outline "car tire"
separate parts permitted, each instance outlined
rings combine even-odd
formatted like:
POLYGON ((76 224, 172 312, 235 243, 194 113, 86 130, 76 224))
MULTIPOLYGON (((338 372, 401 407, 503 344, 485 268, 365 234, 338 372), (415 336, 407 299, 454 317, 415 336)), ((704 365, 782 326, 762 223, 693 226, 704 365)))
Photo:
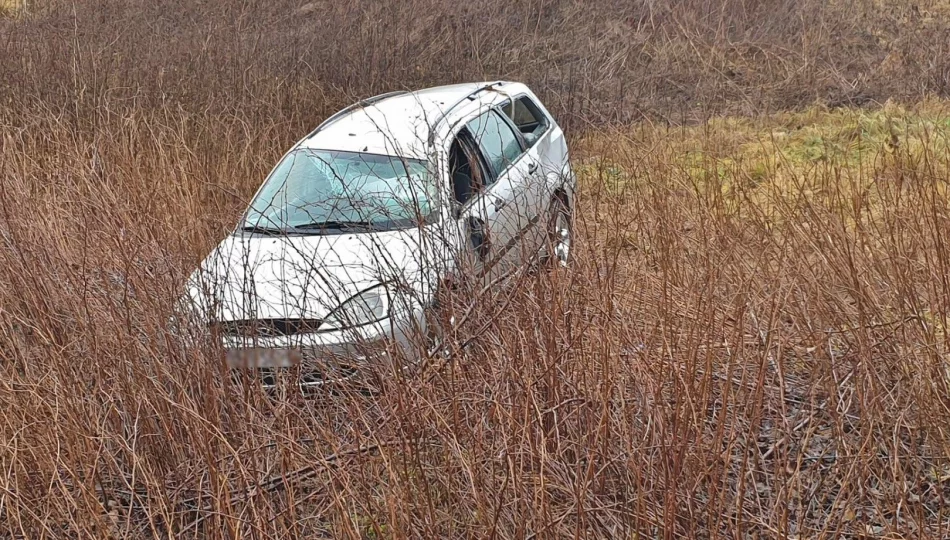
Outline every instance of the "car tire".
POLYGON ((565 194, 559 193, 552 198, 548 214, 548 223, 545 241, 544 254, 542 258, 543 265, 549 268, 563 268, 568 266, 571 260, 571 252, 573 233, 573 211, 565 194))

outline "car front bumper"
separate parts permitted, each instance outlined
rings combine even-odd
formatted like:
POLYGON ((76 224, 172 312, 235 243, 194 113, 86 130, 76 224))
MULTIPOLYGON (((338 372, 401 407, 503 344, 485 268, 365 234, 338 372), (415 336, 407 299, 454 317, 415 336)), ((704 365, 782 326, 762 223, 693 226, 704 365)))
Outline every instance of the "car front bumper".
POLYGON ((226 362, 233 371, 259 376, 264 387, 277 386, 285 381, 294 383, 303 388, 313 388, 342 382, 390 368, 395 360, 410 358, 416 349, 414 336, 425 335, 425 314, 421 308, 402 318, 391 317, 356 329, 284 336, 247 338, 231 336, 221 336, 226 362))

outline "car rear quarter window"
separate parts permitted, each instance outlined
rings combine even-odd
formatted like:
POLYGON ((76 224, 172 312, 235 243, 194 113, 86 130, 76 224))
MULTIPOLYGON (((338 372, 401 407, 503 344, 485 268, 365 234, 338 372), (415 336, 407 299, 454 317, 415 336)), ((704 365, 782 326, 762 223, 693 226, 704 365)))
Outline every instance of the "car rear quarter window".
POLYGON ((523 96, 506 105, 503 109, 504 113, 509 117, 521 133, 529 147, 538 139, 542 136, 549 126, 547 118, 537 105, 527 96, 523 96))
POLYGON ((516 134, 505 120, 493 110, 482 114, 470 122, 467 127, 497 175, 501 174, 512 163, 518 159, 522 152, 521 144, 516 134))

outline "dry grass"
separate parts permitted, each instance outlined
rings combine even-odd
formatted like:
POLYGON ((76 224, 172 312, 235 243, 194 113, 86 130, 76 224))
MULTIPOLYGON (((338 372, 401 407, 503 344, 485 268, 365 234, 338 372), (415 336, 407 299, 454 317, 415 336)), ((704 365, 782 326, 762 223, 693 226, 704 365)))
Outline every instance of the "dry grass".
POLYGON ((882 104, 889 99, 913 102, 926 95, 950 97, 950 13, 946 0, 894 1, 862 0, 710 0, 662 1, 476 0, 461 3, 442 0, 355 2, 280 0, 269 2, 83 0, 31 2, 17 23, 0 18, 0 79, 0 104, 16 98, 26 107, 62 112, 88 123, 105 107, 115 111, 169 108, 237 115, 255 125, 283 119, 301 131, 356 98, 390 90, 457 81, 500 77, 527 82, 571 130, 607 124, 623 125, 646 117, 672 123, 707 119, 722 114, 758 115, 824 103, 833 106, 882 104))
MULTIPOLYGON (((643 121, 609 133, 579 128, 599 121, 620 103, 593 90, 598 81, 618 84, 636 70, 604 74, 551 39, 552 62, 534 68, 487 40, 498 20, 459 29, 480 59, 458 60, 473 74, 523 73, 543 88, 558 113, 575 119, 575 153, 582 184, 577 262, 567 273, 523 276, 512 289, 479 298, 457 338, 470 344, 430 377, 382 377, 377 395, 344 388, 315 397, 268 397, 253 386, 230 383, 217 350, 182 344, 165 326, 185 276, 228 228, 277 155, 289 142, 354 93, 364 95, 401 81, 410 86, 463 77, 435 55, 451 41, 431 28, 449 23, 444 11, 403 8, 391 16, 411 31, 396 36, 371 34, 378 12, 355 3, 319 4, 327 17, 308 19, 336 40, 334 19, 362 21, 348 29, 365 48, 341 41, 327 52, 285 53, 305 26, 283 34, 286 47, 264 48, 253 41, 277 24, 296 25, 302 16, 280 18, 260 6, 225 7, 212 19, 213 6, 200 2, 161 18, 146 5, 108 4, 133 32, 82 33, 117 24, 80 13, 75 21, 53 8, 0 30, 7 52, 0 64, 0 122, 0 536, 17 538, 110 537, 505 537, 733 537, 947 537, 950 494, 947 355, 950 351, 950 219, 947 102, 935 99, 904 107, 814 108, 753 118, 726 117, 679 128, 643 121), (522 70, 479 70, 485 61, 522 62, 522 70), (69 28, 61 41, 35 39, 69 28), (284 73, 275 81, 262 75, 272 68, 284 73), (149 41, 178 32, 179 41, 149 41)), ((570 3, 523 3, 511 35, 545 36, 564 13, 593 18, 570 3)), ((741 110, 751 102, 710 91, 719 83, 695 63, 678 72, 714 105, 741 110)), ((708 16, 679 33, 723 52, 708 16)), ((688 22, 689 11, 651 11, 654 21, 688 22)), ((758 74, 796 66, 784 57, 754 65, 758 74)), ((904 59, 941 44, 900 41, 904 59)), ((825 88, 814 71, 809 82, 790 77, 787 88, 825 88)), ((754 103, 803 104, 777 91, 754 103)), ((711 13, 740 18, 737 2, 711 13)), ((823 36, 821 26, 804 25, 802 35, 823 36)), ((923 82, 909 97, 939 91, 923 82)), ((457 298, 451 309, 468 310, 473 301, 457 298)), ((654 87, 671 88, 673 70, 654 87)), ((629 103, 617 119, 640 114, 629 103)), ((868 92, 890 93, 886 80, 868 92)))
POLYGON ((0 15, 14 15, 18 13, 24 6, 24 2, 21 0, 2 0, 0 3, 0 15))

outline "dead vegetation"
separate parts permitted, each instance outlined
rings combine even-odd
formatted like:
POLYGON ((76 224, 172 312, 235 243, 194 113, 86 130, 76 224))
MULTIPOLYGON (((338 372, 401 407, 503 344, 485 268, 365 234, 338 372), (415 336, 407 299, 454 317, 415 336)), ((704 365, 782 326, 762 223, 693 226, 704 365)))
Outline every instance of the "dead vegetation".
POLYGON ((638 3, 486 2, 263 4, 85 2, 84 11, 50 3, 0 23, 0 436, 0 535, 16 538, 113 537, 447 537, 944 538, 950 497, 947 363, 950 286, 947 102, 923 96, 947 94, 947 12, 941 3, 729 2, 638 3), (455 339, 468 345, 427 377, 381 376, 382 392, 369 394, 345 388, 314 398, 267 396, 250 385, 232 384, 215 349, 189 347, 167 331, 168 313, 187 273, 228 228, 283 147, 349 99, 388 89, 498 76, 529 81, 571 126, 582 188, 576 264, 569 272, 522 276, 510 289, 451 305, 471 312, 455 339), (719 112, 756 113, 788 108, 791 112, 672 125, 663 120, 697 120, 719 112), (876 104, 891 95, 913 105, 876 104))
POLYGON ((255 124, 288 121, 302 130, 356 98, 395 89, 423 87, 446 82, 500 77, 527 82, 569 127, 580 130, 607 122, 622 125, 645 117, 677 123, 720 115, 771 113, 821 102, 833 106, 881 104, 889 98, 911 102, 925 95, 947 96, 950 91, 950 13, 945 0, 897 1, 869 0, 708 0, 668 1, 480 0, 462 3, 439 0, 352 2, 285 0, 262 2, 84 0, 79 4, 57 0, 8 4, 21 7, 17 22, 0 19, 0 77, 11 84, 0 86, 0 102, 69 112, 69 116, 88 123, 105 110, 178 109, 233 115, 255 124))

